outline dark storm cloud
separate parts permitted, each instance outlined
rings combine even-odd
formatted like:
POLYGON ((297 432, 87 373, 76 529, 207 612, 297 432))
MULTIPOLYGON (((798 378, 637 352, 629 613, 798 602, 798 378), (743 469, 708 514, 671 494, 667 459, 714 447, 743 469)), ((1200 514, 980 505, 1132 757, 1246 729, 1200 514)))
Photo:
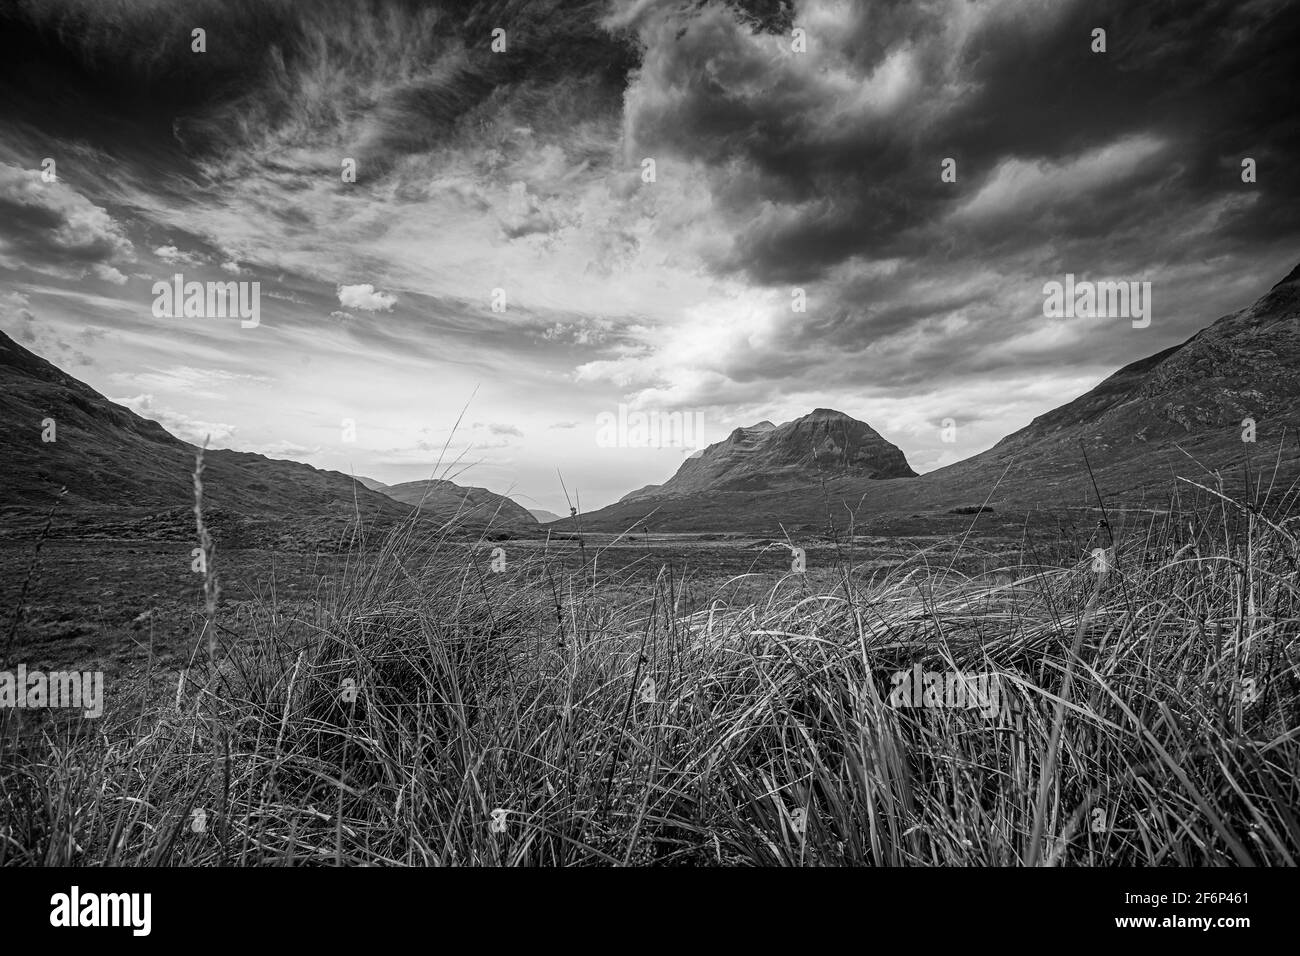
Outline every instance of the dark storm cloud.
MULTIPOLYGON (((1096 243, 1174 213, 1240 194, 1238 163, 1245 154, 1260 161, 1259 201, 1223 210, 1215 234, 1244 245, 1294 236, 1300 219, 1300 181, 1283 166, 1300 145, 1291 99, 1300 8, 1284 2, 1130 3, 1115 1, 1008 5, 883 2, 852 4, 830 31, 811 21, 808 53, 790 54, 787 33, 797 17, 782 3, 477 3, 470 0, 296 3, 291 0, 38 0, 21 0, 0 11, 0 117, 40 128, 44 138, 85 140, 140 162, 162 191, 200 188, 170 173, 197 174, 186 160, 237 151, 282 129, 287 141, 328 140, 345 116, 366 116, 365 142, 344 144, 374 173, 406 154, 435 149, 480 109, 536 123, 542 137, 563 138, 563 103, 579 82, 587 92, 584 108, 619 110, 629 79, 626 126, 633 143, 706 163, 715 201, 737 230, 732 247, 712 259, 714 268, 768 282, 812 281, 853 256, 921 258, 941 244, 948 258, 1009 254, 1041 241, 1096 243), (1059 164, 1127 136, 1162 143, 1130 176, 1080 195, 1046 199, 1028 218, 1015 207, 964 220, 952 215, 1012 162, 1059 164), (507 25, 512 55, 495 57, 487 48, 490 32, 507 25), (958 163, 959 183, 939 182, 939 161, 951 155, 958 163), (1108 30, 1108 53, 1092 54, 1089 33, 1097 25, 1108 30), (207 30, 207 53, 190 51, 190 30, 207 30), (766 31, 772 43, 756 46, 752 34, 766 31)), ((507 238, 523 238, 556 227, 542 216, 502 225, 507 238)), ((284 188, 293 191, 301 158, 286 164, 284 188)), ((608 161, 604 146, 591 150, 591 162, 608 161)))
POLYGON ((0 10, 0 86, 5 92, 0 112, 7 120, 37 125, 47 137, 86 140, 129 154, 178 145, 173 131, 184 127, 189 116, 235 101, 260 82, 269 65, 267 54, 273 39, 285 36, 292 25, 288 4, 194 0, 188 3, 127 2, 93 3, 82 0, 21 0, 0 10), (210 35, 209 51, 201 55, 191 53, 191 29, 204 27, 210 35))
POLYGON ((760 45, 721 7, 639 21, 648 58, 629 99, 628 130, 643 151, 662 150, 704 163, 715 172, 714 194, 740 230, 732 250, 715 267, 770 282, 809 281, 856 254, 873 258, 926 256, 938 242, 953 241, 949 255, 974 256, 1050 240, 1088 240, 1241 194, 1240 158, 1251 155, 1260 163, 1259 201, 1225 210, 1215 229, 1219 235, 1247 243, 1294 237, 1300 228, 1300 181, 1287 167, 1300 145, 1294 108, 1295 50, 1300 47, 1300 6, 1284 3, 1105 2, 1008 5, 869 3, 853 5, 850 23, 831 33, 810 28, 808 53, 792 54, 788 42, 760 45), (1044 201, 1037 218, 1016 221, 1011 213, 953 226, 948 217, 1010 162, 1060 164, 1125 138, 1143 138, 1166 146, 1121 180, 1057 203, 1044 201), (957 159, 958 184, 940 182, 940 161, 957 159), (1090 52, 1092 28, 1107 29, 1108 53, 1090 52))

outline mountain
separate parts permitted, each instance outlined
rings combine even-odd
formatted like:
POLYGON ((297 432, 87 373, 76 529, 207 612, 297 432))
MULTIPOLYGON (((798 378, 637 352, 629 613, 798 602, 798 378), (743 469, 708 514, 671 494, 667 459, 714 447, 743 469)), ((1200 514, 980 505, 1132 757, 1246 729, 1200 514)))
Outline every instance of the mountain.
POLYGON ((935 478, 1014 463, 1044 478, 1077 469, 1081 440, 1089 455, 1109 467, 1137 457, 1149 459, 1154 452, 1190 442, 1220 451, 1241 452, 1244 419, 1255 420, 1257 442, 1280 436, 1283 425, 1300 426, 1300 265, 1250 307, 1220 318, 1185 342, 1125 366, 1084 395, 1037 418, 984 453, 933 474, 935 478))
MULTIPOLYGON (((161 426, 108 399, 0 332, 0 446, 0 483, 4 505, 48 507, 64 485, 67 490, 64 506, 109 505, 119 508, 167 508, 194 504, 193 472, 197 447, 173 436, 161 426)), ((343 474, 245 452, 212 449, 204 454, 203 493, 205 505, 244 514, 404 513, 408 511, 343 474)))
MULTIPOLYGON (((847 518, 936 513, 988 503, 997 510, 1093 506, 1098 492, 1107 503, 1157 504, 1166 499, 1178 476, 1214 484, 1217 469, 1231 492, 1244 480, 1244 460, 1250 458, 1252 473, 1274 474, 1279 494, 1300 474, 1300 269, 1300 265, 1251 306, 1220 318, 1184 342, 1127 365, 1078 398, 1040 416, 980 454, 911 480, 877 481, 838 478, 821 485, 810 479, 801 487, 738 493, 733 484, 702 482, 685 494, 665 494, 690 463, 664 486, 643 489, 606 508, 579 517, 576 528, 615 531, 648 524, 658 531, 743 530, 774 532, 784 525, 824 528, 832 519, 842 528, 847 518), (1255 443, 1243 441, 1246 418, 1255 422, 1255 443)), ((727 440, 741 449, 770 439, 740 429, 727 440)))
POLYGON ((714 444, 684 461, 675 475, 662 485, 651 485, 625 496, 620 503, 689 496, 712 492, 748 492, 804 487, 829 479, 846 478, 876 479, 916 477, 902 451, 879 435, 872 427, 843 413, 828 409, 817 409, 807 415, 777 427, 767 420, 754 426, 735 429, 725 440, 714 444))
POLYGON ((561 516, 552 512, 542 509, 528 509, 530 514, 540 523, 544 523, 559 520, 561 516))
POLYGON ((530 512, 509 498, 478 487, 461 486, 444 479, 424 479, 382 487, 382 493, 396 501, 447 517, 456 516, 481 522, 490 522, 495 525, 504 524, 534 526, 539 522, 530 512))

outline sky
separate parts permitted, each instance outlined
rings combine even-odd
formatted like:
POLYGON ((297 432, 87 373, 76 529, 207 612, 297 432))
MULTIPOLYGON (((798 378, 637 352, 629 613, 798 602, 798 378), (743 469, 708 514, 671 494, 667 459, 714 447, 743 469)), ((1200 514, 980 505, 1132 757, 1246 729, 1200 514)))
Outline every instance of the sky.
POLYGON ((437 475, 511 495, 528 508, 592 510, 673 473, 694 447, 608 447, 598 423, 625 410, 693 416, 709 443, 740 427, 833 407, 871 424, 922 473, 977 453, 1130 362, 1182 341, 1221 315, 1248 305, 1300 262, 1300 127, 1295 102, 1300 3, 1266 1, 887 0, 497 2, 362 0, 19 0, 0 8, 0 328, 59 367, 180 436, 394 483, 437 475), (1044 316, 1044 283, 1077 279, 1151 282, 1152 322, 1044 316), (154 282, 259 282, 259 324, 224 315, 156 315, 154 282))

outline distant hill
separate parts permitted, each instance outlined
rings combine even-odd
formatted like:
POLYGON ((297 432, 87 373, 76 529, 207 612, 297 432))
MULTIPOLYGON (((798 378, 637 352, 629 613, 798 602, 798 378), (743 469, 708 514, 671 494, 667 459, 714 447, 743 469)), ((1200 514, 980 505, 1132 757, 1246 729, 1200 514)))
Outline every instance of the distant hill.
POLYGON ((530 512, 509 498, 479 487, 461 486, 445 479, 424 479, 382 487, 382 493, 396 501, 445 517, 457 516, 479 522, 525 526, 537 526, 537 520, 530 512))
POLYGON ((724 440, 714 444, 684 461, 675 475, 662 485, 651 485, 625 496, 619 503, 689 496, 718 491, 757 491, 801 487, 836 478, 860 478, 871 479, 915 477, 902 451, 878 434, 872 427, 843 413, 828 409, 817 409, 807 415, 777 427, 767 420, 749 428, 737 428, 724 440))
MULTIPOLYGON (((63 506, 108 505, 123 508, 164 508, 193 505, 193 474, 196 447, 173 436, 159 425, 113 402, 0 332, 0 472, 1 504, 44 507, 53 503, 61 486, 68 490, 63 506), (44 421, 54 421, 53 441, 43 441, 44 421)), ((349 512, 405 514, 408 510, 341 473, 243 451, 209 450, 204 457, 203 492, 206 505, 243 514, 324 514, 349 512)))
POLYGON ((559 520, 561 516, 549 511, 541 509, 528 509, 530 514, 540 523, 544 523, 559 520))
POLYGON ((536 511, 524 509, 511 499, 483 488, 462 486, 445 479, 420 480, 390 485, 358 475, 357 480, 370 489, 407 505, 420 506, 422 510, 446 517, 472 517, 478 523, 487 522, 532 525, 540 521, 557 520, 559 516, 547 511, 536 511))
MULTIPOLYGON (((985 452, 917 478, 882 481, 839 478, 823 483, 808 478, 801 486, 742 493, 728 479, 676 485, 681 494, 665 494, 691 462, 663 486, 639 490, 615 504, 579 517, 582 529, 612 531, 647 525, 658 531, 747 530, 774 532, 782 525, 821 529, 876 515, 937 512, 989 502, 995 509, 1089 506, 1095 502, 1093 479, 1104 500, 1113 503, 1157 503, 1166 498, 1176 476, 1213 483, 1216 468, 1228 483, 1244 481, 1244 459, 1251 457, 1253 472, 1270 474, 1277 466, 1279 494, 1300 471, 1300 265, 1251 306, 1221 318, 1185 342, 1125 366, 1080 397, 1038 417, 985 452), (1256 443, 1243 442, 1244 419, 1254 419, 1256 443)), ((741 428, 728 439, 739 450, 765 441, 741 428)))

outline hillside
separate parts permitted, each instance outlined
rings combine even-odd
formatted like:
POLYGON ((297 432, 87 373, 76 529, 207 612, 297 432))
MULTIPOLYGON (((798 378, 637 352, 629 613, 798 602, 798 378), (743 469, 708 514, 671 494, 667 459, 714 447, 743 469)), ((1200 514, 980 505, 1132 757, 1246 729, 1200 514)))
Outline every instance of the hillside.
MULTIPOLYGON (((102 505, 120 508, 165 508, 193 505, 193 475, 196 447, 171 435, 161 426, 108 399, 0 332, 0 418, 6 425, 0 433, 0 482, 4 505, 48 507, 62 486, 68 488, 63 507, 102 505), (53 441, 43 441, 46 420, 54 421, 53 441)), ((341 473, 246 452, 211 450, 205 454, 204 499, 209 506, 245 514, 318 514, 351 512, 401 514, 408 510, 341 473)))
POLYGON ((1282 427, 1300 424, 1300 321, 1300 270, 1299 266, 1250 307, 1222 317, 1181 344, 1125 366, 1084 395, 1037 418, 984 453, 942 471, 960 472, 1014 461, 1044 475, 1072 469, 1079 440, 1084 440, 1089 454, 1105 465, 1148 455, 1152 450, 1195 439, 1241 451, 1243 419, 1256 421, 1257 441, 1280 436, 1282 427))

